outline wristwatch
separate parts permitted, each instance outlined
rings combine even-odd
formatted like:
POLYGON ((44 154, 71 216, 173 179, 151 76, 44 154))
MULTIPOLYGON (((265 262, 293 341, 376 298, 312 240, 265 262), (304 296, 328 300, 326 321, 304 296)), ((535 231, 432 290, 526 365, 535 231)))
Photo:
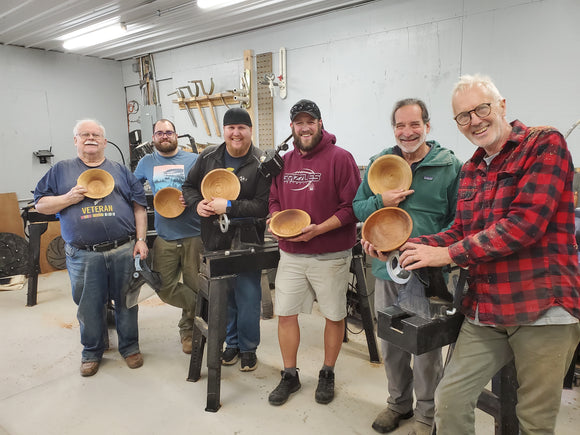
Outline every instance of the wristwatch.
POLYGON ((145 242, 147 240, 144 238, 138 238, 137 241, 141 241, 145 242))
POLYGON ((231 204, 232 206, 231 200, 229 200, 227 201, 226 210, 226 214, 230 213, 231 211, 231 204))

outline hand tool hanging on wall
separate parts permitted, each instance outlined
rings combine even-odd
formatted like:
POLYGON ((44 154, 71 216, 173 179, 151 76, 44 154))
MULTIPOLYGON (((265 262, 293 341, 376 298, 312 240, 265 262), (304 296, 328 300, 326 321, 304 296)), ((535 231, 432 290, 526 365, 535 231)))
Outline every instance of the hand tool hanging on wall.
MULTIPOLYGON (((211 132, 209 128, 209 126, 206 120, 201 106, 197 98, 199 95, 199 89, 197 83, 193 83, 195 84, 195 95, 192 91, 190 86, 189 85, 180 87, 177 89, 187 89, 190 95, 190 98, 194 100, 198 109, 201 118, 208 136, 211 136, 211 132)), ((186 106, 187 108, 187 103, 186 106)))
POLYGON ((198 85, 201 89, 204 96, 208 97, 207 100, 210 110, 216 131, 218 137, 221 137, 221 133, 219 125, 211 98, 211 94, 213 93, 214 87, 214 83, 213 78, 210 78, 211 86, 208 94, 206 91, 202 80, 194 80, 189 82, 196 84, 196 90, 198 85))
MULTIPOLYGON (((179 87, 176 91, 169 94, 168 95, 168 96, 173 95, 177 95, 178 97, 178 101, 182 103, 185 99, 185 95, 184 95, 182 90, 180 90, 184 87, 179 87)), ((194 127, 197 127, 197 123, 195 119, 194 115, 191 109, 185 103, 186 110, 191 121, 194 127)))
POLYGON ((156 78, 153 55, 147 55, 142 57, 138 58, 139 66, 140 82, 139 82, 142 93, 142 101, 147 105, 158 105, 158 86, 156 78))

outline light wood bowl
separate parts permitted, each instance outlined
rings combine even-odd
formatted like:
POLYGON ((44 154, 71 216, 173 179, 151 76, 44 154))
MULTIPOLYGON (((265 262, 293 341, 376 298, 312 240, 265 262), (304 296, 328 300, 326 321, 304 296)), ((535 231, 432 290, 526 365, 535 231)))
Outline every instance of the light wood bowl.
POLYGON ((175 218, 182 214, 185 209, 179 198, 182 192, 178 189, 173 187, 166 187, 157 192, 154 197, 154 208, 160 215, 166 218, 175 218))
POLYGON ((306 212, 299 209, 287 209, 276 214, 270 221, 269 225, 272 233, 281 238, 289 238, 298 236, 302 233, 302 229, 311 223, 311 216, 306 212))
POLYGON ((406 242, 412 232, 413 224, 411 217, 405 210, 397 207, 386 207, 376 211, 370 215, 363 225, 362 232, 362 237, 371 243, 377 251, 386 252, 394 251, 406 242))
POLYGON ((377 158, 371 165, 368 172, 368 181, 371 191, 375 194, 380 194, 386 191, 403 189, 408 190, 412 182, 412 172, 409 164, 400 156, 388 154, 377 158))
POLYGON ((99 199, 108 196, 113 190, 115 185, 113 176, 106 171, 101 169, 94 168, 85 171, 78 177, 77 184, 86 188, 88 190, 85 194, 86 197, 94 199, 99 199))
POLYGON ((239 195, 241 188, 238 177, 231 171, 222 168, 218 168, 207 173, 204 177, 201 184, 201 192, 204 199, 211 200, 214 198, 224 198, 228 200, 235 200, 239 195))

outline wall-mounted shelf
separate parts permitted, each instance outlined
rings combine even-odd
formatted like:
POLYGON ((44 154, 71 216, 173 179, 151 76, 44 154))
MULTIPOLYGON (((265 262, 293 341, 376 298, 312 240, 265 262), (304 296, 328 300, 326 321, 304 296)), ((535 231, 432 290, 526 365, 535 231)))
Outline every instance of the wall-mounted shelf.
POLYGON ((249 97, 239 93, 229 92, 224 92, 208 95, 203 95, 196 97, 189 97, 179 98, 171 102, 178 104, 180 110, 185 110, 186 108, 193 109, 198 107, 198 102, 201 107, 210 107, 209 101, 214 106, 237 106, 245 102, 249 97))

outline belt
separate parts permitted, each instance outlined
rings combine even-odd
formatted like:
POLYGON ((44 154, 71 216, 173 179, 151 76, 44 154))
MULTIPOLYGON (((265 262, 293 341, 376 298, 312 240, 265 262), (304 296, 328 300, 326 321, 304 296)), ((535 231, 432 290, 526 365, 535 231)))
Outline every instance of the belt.
POLYGON ((123 238, 111 241, 107 241, 92 245, 81 245, 83 246, 73 244, 73 246, 79 249, 90 251, 99 252, 103 252, 111 250, 121 246, 135 239, 135 235, 130 235, 130 236, 123 238))

